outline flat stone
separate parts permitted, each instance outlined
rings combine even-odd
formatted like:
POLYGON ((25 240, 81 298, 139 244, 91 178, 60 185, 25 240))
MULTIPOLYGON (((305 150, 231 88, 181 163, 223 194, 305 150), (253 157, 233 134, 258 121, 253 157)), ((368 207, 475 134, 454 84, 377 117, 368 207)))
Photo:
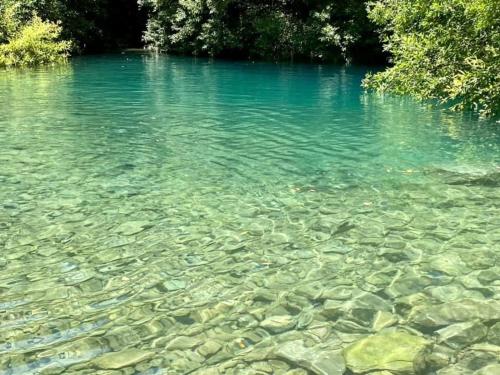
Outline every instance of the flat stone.
POLYGON ((496 375, 500 374, 500 364, 490 364, 492 365, 488 365, 474 372, 473 375, 496 375))
POLYGON ((191 349, 200 345, 202 342, 198 339, 193 337, 185 336, 179 336, 170 341, 168 345, 167 343, 166 349, 171 350, 182 350, 191 349))
POLYGON ((447 346, 443 345, 434 345, 431 351, 425 352, 425 362, 429 370, 438 370, 447 366, 451 364, 451 360, 455 353, 455 351, 447 346))
POLYGON ((430 287, 426 289, 426 293, 442 302, 450 302, 466 298, 481 299, 482 295, 480 292, 467 290, 460 285, 449 284, 451 285, 440 286, 434 287, 430 287))
POLYGON ((477 321, 473 322, 457 323, 446 327, 437 331, 438 337, 438 343, 443 343, 454 349, 462 349, 478 341, 486 336, 488 332, 488 328, 483 324, 477 321))
POLYGON ((354 288, 350 286, 347 286, 342 285, 331 288, 323 290, 322 295, 323 299, 340 300, 348 300, 352 298, 354 288))
POLYGON ((301 367, 317 375, 342 375, 345 370, 345 363, 340 350, 334 351, 321 351, 314 348, 307 348, 302 340, 296 340, 294 341, 289 341, 280 345, 275 352, 276 357, 294 365, 301 367))
POLYGON ((119 369, 125 367, 131 366, 150 358, 154 355, 154 353, 141 350, 137 349, 129 349, 118 352, 107 353, 100 357, 94 360, 94 364, 99 368, 104 369, 119 369))
POLYGON ((429 278, 419 274, 416 274, 413 270, 408 272, 403 272, 397 275, 392 281, 390 285, 385 288, 385 293, 389 296, 393 298, 410 295, 417 293, 421 291, 425 288, 432 284, 432 280, 429 278))
POLYGON ((355 297, 349 304, 352 308, 363 309, 370 309, 376 311, 380 310, 381 311, 392 311, 392 306, 386 300, 372 293, 365 292, 355 297))
POLYGON ((391 313, 384 311, 378 311, 375 315, 373 320, 372 327, 375 332, 377 332, 383 329, 384 328, 389 327, 397 323, 399 321, 398 320, 397 316, 391 313))
POLYGON ((493 326, 490 327, 487 337, 487 341, 492 344, 499 345, 500 345, 500 322, 498 322, 493 325, 493 326))
POLYGON ((459 365, 452 365, 443 368, 437 371, 437 375, 471 375, 471 371, 470 370, 459 365))
POLYGON ((324 315, 329 318, 334 319, 341 315, 342 312, 344 308, 345 303, 344 301, 334 300, 327 300, 324 302, 323 309, 323 315, 324 315))
POLYGON ((267 374, 271 374, 273 373, 273 369, 271 365, 269 363, 262 361, 260 362, 255 362, 251 364, 251 367, 253 371, 258 374, 264 373, 267 374))
POLYGON ((308 375, 308 374, 307 370, 303 369, 293 369, 291 370, 286 372, 285 375, 308 375))
POLYGON ((475 351, 493 353, 498 356, 500 357, 500 346, 488 344, 489 343, 479 343, 472 345, 469 349, 475 351))
POLYGON ((355 373, 363 373, 378 370, 384 370, 393 372, 397 374, 414 374, 416 362, 423 351, 429 345, 429 341, 421 337, 412 335, 401 331, 376 334, 358 341, 344 349, 344 356, 348 368, 355 373))
POLYGON ((151 227, 151 224, 147 221, 129 221, 131 222, 126 222, 118 226, 115 230, 116 233, 119 233, 125 235, 133 235, 141 232, 151 227))
POLYGON ((464 322, 475 320, 500 320, 500 301, 496 300, 478 300, 467 299, 436 305, 431 305, 417 306, 411 310, 409 321, 415 324, 426 327, 435 327, 446 326, 453 323, 464 322))
POLYGON ((296 325, 296 321, 292 316, 288 315, 275 315, 277 316, 272 316, 266 319, 260 323, 261 327, 274 333, 279 333, 284 332, 292 328, 296 325))
POLYGON ((206 342, 197 349, 198 353, 205 357, 209 357, 213 355, 219 351, 222 347, 219 343, 213 340, 209 340, 206 342))
POLYGON ((428 268, 435 271, 439 271, 451 276, 455 276, 464 274, 470 271, 465 264, 457 254, 447 253, 446 256, 439 255, 431 259, 428 268))
POLYGON ((185 289, 187 285, 186 281, 177 279, 172 279, 174 280, 170 280, 166 281, 162 284, 165 290, 168 291, 175 291, 183 289, 185 289))

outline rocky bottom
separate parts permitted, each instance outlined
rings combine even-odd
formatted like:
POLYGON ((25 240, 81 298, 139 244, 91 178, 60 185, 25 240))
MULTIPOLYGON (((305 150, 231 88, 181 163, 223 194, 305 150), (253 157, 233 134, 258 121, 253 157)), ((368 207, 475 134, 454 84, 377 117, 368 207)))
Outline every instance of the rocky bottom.
POLYGON ((217 62, 168 56, 116 55, 77 58, 65 67, 0 73, 0 375, 54 374, 207 375, 221 374, 352 375, 496 375, 500 374, 500 140, 497 124, 435 110, 409 100, 364 93, 359 86, 365 70, 340 67, 217 62))
MULTIPOLYGON (((79 184, 54 199, 47 196, 34 207, 28 197, 42 192, 17 184, 18 200, 4 203, 1 237, 5 250, 0 257, 1 279, 0 374, 323 374, 447 374, 495 375, 500 373, 500 193, 491 180, 460 172, 425 171, 421 176, 433 184, 404 184, 382 191, 371 186, 339 186, 328 189, 305 183, 269 189, 258 196, 237 192, 225 196, 216 188, 185 187, 175 192, 176 202, 159 199, 155 189, 131 194, 133 187, 104 189, 96 196, 82 192, 79 184)), ((85 182, 89 192, 103 181, 96 177, 85 182)), ((163 185, 175 189, 175 180, 163 185)))

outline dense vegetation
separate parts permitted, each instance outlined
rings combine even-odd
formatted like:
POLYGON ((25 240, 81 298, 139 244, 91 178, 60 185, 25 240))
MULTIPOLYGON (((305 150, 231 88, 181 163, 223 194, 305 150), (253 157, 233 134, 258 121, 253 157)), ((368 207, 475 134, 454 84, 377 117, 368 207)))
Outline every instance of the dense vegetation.
POLYGON ((123 47, 138 47, 142 45, 141 39, 147 15, 138 7, 137 0, 8 0, 0 0, 0 18, 6 19, 6 9, 15 9, 14 17, 27 23, 36 13, 41 19, 61 23, 61 38, 73 41, 73 52, 79 53, 84 52, 89 53, 100 52, 123 47))
POLYGON ((392 57, 393 66, 380 73, 366 77, 365 87, 402 94, 409 94, 424 99, 436 99, 444 103, 450 103, 455 109, 480 111, 484 116, 498 113, 500 109, 500 7, 497 0, 381 0, 370 4, 369 16, 380 28, 385 47, 392 57))
POLYGON ((3 0, 0 4, 0 65, 28 65, 58 61, 67 55, 71 43, 73 53, 105 51, 115 48, 141 46, 141 40, 151 49, 163 52, 249 59, 295 60, 372 63, 382 62, 390 55, 390 66, 384 71, 367 77, 364 83, 366 88, 402 94, 409 94, 424 99, 436 99, 457 109, 475 110, 485 115, 497 115, 500 105, 500 8, 495 0, 270 0, 3 0))
POLYGON ((71 46, 70 41, 61 41, 60 36, 62 29, 59 23, 44 21, 34 13, 25 17, 21 17, 19 13, 19 8, 14 4, 6 6, 5 5, 0 7, 0 66, 26 66, 39 64, 59 62, 66 59, 69 53, 71 46))
POLYGON ((229 0, 143 0, 151 11, 144 40, 151 46, 162 51, 186 53, 198 55, 225 56, 255 59, 291 59, 330 61, 359 61, 364 62, 381 61, 381 48, 373 26, 368 19, 364 0, 297 0, 293 1, 229 0))

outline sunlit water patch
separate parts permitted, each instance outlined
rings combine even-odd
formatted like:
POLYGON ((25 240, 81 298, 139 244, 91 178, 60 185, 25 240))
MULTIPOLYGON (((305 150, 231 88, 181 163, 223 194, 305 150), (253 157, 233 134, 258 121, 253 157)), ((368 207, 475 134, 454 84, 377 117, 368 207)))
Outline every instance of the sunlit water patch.
POLYGON ((240 63, 132 55, 78 58, 66 67, 0 73, 0 374, 349 374, 388 370, 387 374, 500 374, 500 131, 495 123, 442 112, 406 99, 365 94, 359 87, 364 68, 240 63))

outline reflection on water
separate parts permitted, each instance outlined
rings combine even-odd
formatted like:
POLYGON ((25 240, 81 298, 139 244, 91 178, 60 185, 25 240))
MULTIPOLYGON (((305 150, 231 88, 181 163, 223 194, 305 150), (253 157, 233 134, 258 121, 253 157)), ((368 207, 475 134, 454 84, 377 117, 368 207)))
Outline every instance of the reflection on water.
POLYGON ((317 66, 258 64, 130 55, 79 58, 64 68, 0 72, 0 374, 60 373, 105 374, 347 374, 386 370, 392 373, 497 374, 500 352, 500 188, 500 134, 495 124, 434 110, 409 100, 365 94, 358 88, 364 69, 317 66))

